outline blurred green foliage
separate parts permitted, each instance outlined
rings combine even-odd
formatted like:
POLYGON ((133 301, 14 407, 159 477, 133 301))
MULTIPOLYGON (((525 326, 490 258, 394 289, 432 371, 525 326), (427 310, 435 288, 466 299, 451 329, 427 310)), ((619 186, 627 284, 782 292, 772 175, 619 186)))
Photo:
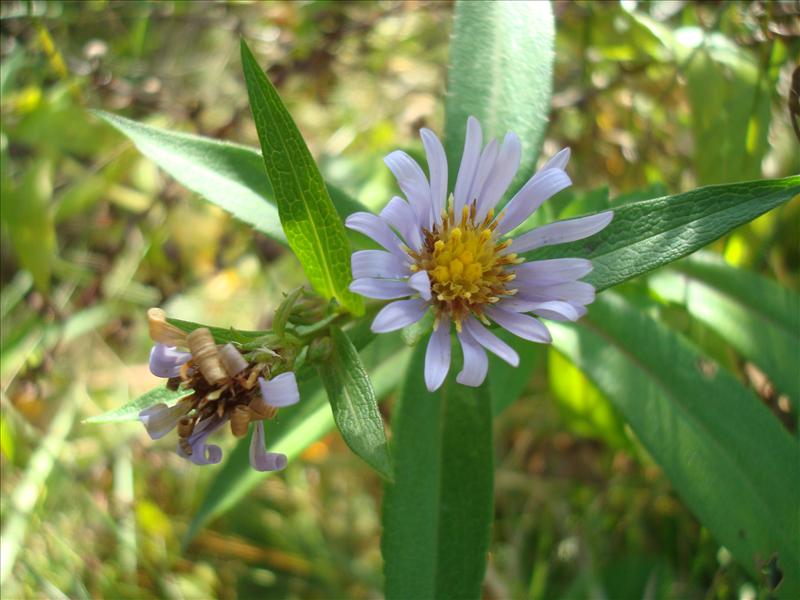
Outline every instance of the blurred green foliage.
MULTIPOLYGON (((183 548, 180 543, 215 470, 193 468, 174 456, 169 443, 151 443, 137 424, 88 425, 81 420, 123 404, 157 383, 146 368, 148 341, 143 310, 158 303, 176 317, 245 329, 260 329, 285 292, 302 283, 300 265, 283 248, 196 197, 156 169, 113 129, 86 111, 99 108, 176 129, 257 146, 238 60, 239 37, 249 39, 329 180, 374 209, 389 199, 394 186, 381 158, 397 146, 419 153, 416 131, 423 124, 441 132, 452 7, 447 2, 139 3, 11 1, 0 6, 2 246, 1 354, 2 578, 3 597, 376 597, 383 587, 379 544, 381 483, 333 433, 306 450, 281 476, 268 479, 183 548)), ((776 2, 632 3, 557 2, 553 113, 544 143, 543 158, 569 144, 574 188, 555 200, 552 209, 564 216, 700 185, 800 173, 800 156, 785 104, 800 45, 796 5, 776 2)), ((553 350, 529 358, 527 392, 496 419, 495 524, 484 597, 765 598, 763 581, 752 581, 687 510, 605 397, 564 357, 553 350)), ((625 297, 686 335, 749 386, 792 429, 799 399, 774 388, 785 374, 764 372, 751 362, 759 347, 727 343, 714 320, 660 291, 667 276, 624 285, 625 297)), ((795 199, 713 245, 731 267, 747 267, 795 291, 800 283, 800 203, 795 199)))

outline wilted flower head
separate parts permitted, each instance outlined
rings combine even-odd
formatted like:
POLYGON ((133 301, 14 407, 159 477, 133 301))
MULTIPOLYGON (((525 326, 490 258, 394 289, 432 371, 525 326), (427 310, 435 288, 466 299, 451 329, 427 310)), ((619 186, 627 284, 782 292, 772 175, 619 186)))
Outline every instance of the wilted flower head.
POLYGON ((464 150, 453 194, 447 200, 447 161, 442 144, 433 132, 425 128, 420 131, 427 157, 430 179, 408 154, 397 150, 385 158, 406 198, 393 197, 379 215, 361 212, 349 216, 347 226, 370 237, 386 250, 359 250, 352 255, 353 291, 374 299, 395 299, 378 313, 371 327, 377 333, 396 330, 419 321, 430 308, 435 312, 434 330, 427 347, 425 370, 426 387, 432 391, 442 385, 450 366, 450 335, 452 322, 463 351, 464 363, 456 381, 474 387, 484 382, 488 368, 487 349, 514 366, 520 361, 516 352, 487 328, 491 321, 518 336, 534 342, 550 343, 550 333, 537 317, 575 321, 587 312, 585 306, 594 300, 594 287, 579 280, 592 270, 591 261, 579 257, 525 262, 518 254, 542 247, 578 240, 599 232, 613 219, 612 211, 544 225, 512 239, 508 234, 527 219, 546 200, 572 183, 565 171, 570 154, 568 148, 556 154, 512 198, 498 215, 493 212, 515 175, 520 163, 521 144, 515 133, 508 133, 501 144, 492 139, 484 148, 480 122, 469 117, 464 150))
POLYGON ((168 378, 168 386, 174 389, 182 388, 192 392, 172 406, 157 404, 140 411, 139 417, 152 439, 160 439, 176 428, 179 438, 177 453, 198 465, 219 463, 223 457, 221 447, 208 443, 209 436, 227 424, 236 438, 245 436, 252 421, 254 428, 250 448, 250 461, 253 468, 260 471, 281 470, 287 465, 287 458, 284 454, 266 452, 265 444, 264 420, 273 418, 279 409, 299 402, 299 394, 294 374, 290 371, 271 376, 269 366, 263 362, 250 363, 233 344, 217 345, 209 329, 199 328, 188 334, 167 322, 163 310, 151 309, 148 313, 151 338, 156 342, 150 353, 150 369, 156 376, 168 378), (178 350, 175 346, 186 347, 188 351, 178 350))

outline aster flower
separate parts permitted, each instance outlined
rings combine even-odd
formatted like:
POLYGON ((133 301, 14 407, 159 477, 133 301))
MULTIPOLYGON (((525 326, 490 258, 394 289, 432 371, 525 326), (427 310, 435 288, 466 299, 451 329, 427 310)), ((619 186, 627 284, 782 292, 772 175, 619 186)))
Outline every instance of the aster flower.
POLYGON ((434 330, 427 344, 424 381, 431 392, 440 387, 450 369, 451 326, 455 329, 463 354, 463 367, 456 380, 471 387, 482 384, 488 368, 487 349, 515 367, 520 360, 516 352, 486 327, 493 323, 528 341, 550 343, 549 331, 539 318, 575 321, 586 313, 586 306, 595 299, 594 287, 580 280, 592 270, 591 261, 577 257, 525 262, 518 254, 542 247, 582 239, 600 231, 612 221, 613 211, 548 224, 512 238, 509 234, 550 197, 572 184, 565 170, 570 155, 569 148, 559 152, 528 180, 496 216, 494 210, 517 172, 522 147, 516 134, 509 132, 501 144, 492 139, 484 148, 480 123, 471 116, 467 122, 466 141, 453 193, 447 198, 447 161, 442 144, 432 130, 420 130, 429 168, 430 178, 408 154, 397 150, 384 158, 406 199, 394 196, 379 215, 359 211, 348 217, 346 225, 372 239, 385 249, 356 251, 352 256, 353 281, 349 289, 368 298, 391 300, 375 317, 371 329, 377 333, 393 331, 417 322, 431 309, 434 313, 434 330))
POLYGON ((168 387, 175 389, 182 387, 193 392, 172 406, 160 403, 142 410, 138 416, 152 439, 159 439, 176 429, 178 434, 177 454, 197 465, 216 464, 222 460, 222 448, 208 442, 210 436, 227 424, 237 438, 247 434, 251 421, 254 427, 249 452, 251 466, 258 471, 282 470, 288 463, 285 454, 266 452, 264 420, 273 418, 279 409, 299 402, 299 393, 294 373, 289 371, 270 377, 270 368, 264 363, 249 363, 231 343, 218 347, 208 329, 202 328, 187 334, 167 323, 164 313, 158 308, 148 312, 151 336, 155 342, 150 354, 150 369, 156 376, 168 378, 168 387), (182 351, 166 343, 187 347, 189 351, 182 351))

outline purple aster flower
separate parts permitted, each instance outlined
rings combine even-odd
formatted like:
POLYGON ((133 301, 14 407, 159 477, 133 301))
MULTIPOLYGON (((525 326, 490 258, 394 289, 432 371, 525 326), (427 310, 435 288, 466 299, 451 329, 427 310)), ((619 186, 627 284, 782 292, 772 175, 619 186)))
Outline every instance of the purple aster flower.
MULTIPOLYGON (((253 468, 260 471, 282 470, 288 463, 285 455, 265 451, 264 419, 273 419, 279 409, 299 402, 299 392, 294 373, 287 371, 269 379, 265 378, 279 363, 249 362, 233 344, 218 345, 207 328, 199 328, 187 335, 167 322, 165 313, 159 309, 151 309, 148 314, 151 336, 156 342, 150 353, 150 370, 157 376, 168 378, 170 389, 182 388, 189 393, 173 406, 161 403, 147 407, 138 414, 151 439, 160 439, 176 428, 179 438, 177 449, 179 455, 197 465, 218 464, 222 458, 222 448, 207 442, 210 436, 228 423, 235 437, 245 437, 252 422, 254 429, 250 446, 250 461, 253 468), (189 352, 178 350, 168 342, 187 347, 189 352)), ((280 359, 279 354, 273 353, 274 359, 280 359)))
POLYGON ((575 321, 586 313, 586 305, 594 301, 594 287, 580 280, 592 270, 591 261, 579 257, 526 262, 517 255, 540 247, 583 239, 602 230, 612 221, 613 211, 547 224, 512 239, 509 234, 549 198, 572 184, 565 170, 570 155, 569 148, 559 152, 528 180, 497 216, 494 210, 516 174, 520 162, 521 144, 515 133, 508 133, 501 144, 492 139, 484 148, 480 122, 469 117, 464 150, 453 194, 447 200, 447 161, 442 144, 432 130, 420 130, 427 158, 430 179, 413 159, 401 150, 389 154, 384 161, 394 174, 406 200, 394 196, 379 215, 361 212, 349 216, 345 225, 377 241, 385 250, 361 250, 352 254, 353 281, 349 289, 371 299, 393 300, 378 313, 371 326, 376 333, 394 331, 419 321, 431 308, 435 312, 434 331, 427 343, 425 381, 429 391, 439 389, 449 371, 451 322, 461 345, 464 363, 456 381, 474 387, 483 383, 488 369, 487 349, 515 367, 520 362, 516 352, 487 328, 492 322, 524 339, 545 344, 552 340, 546 327, 538 318, 575 321))

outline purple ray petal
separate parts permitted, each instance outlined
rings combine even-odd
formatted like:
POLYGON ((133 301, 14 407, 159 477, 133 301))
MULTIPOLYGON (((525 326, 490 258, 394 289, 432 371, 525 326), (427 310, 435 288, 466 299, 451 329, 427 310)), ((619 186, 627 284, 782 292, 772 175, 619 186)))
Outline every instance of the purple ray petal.
POLYGON ((427 272, 423 270, 424 271, 419 271, 413 275, 408 279, 408 285, 418 292, 423 300, 431 300, 431 291, 430 280, 427 272))
POLYGON ((506 191, 514 177, 520 164, 521 148, 520 140, 513 132, 509 132, 505 137, 492 170, 483 186, 479 196, 478 208, 476 216, 476 221, 482 221, 491 209, 495 207, 506 191))
POLYGON ((257 471, 275 471, 284 469, 288 463, 287 458, 284 454, 267 452, 265 449, 265 437, 263 421, 257 421, 254 426, 254 430, 251 439, 249 450, 249 456, 251 467, 257 471))
POLYGON ((592 264, 590 260, 578 258, 562 258, 556 259, 532 261, 511 268, 516 275, 515 282, 523 282, 533 285, 547 285, 577 280, 591 272, 592 264))
POLYGON ((487 307, 485 310, 487 316, 504 328, 517 336, 527 340, 539 343, 550 343, 552 339, 546 326, 536 319, 532 317, 514 312, 511 312, 498 307, 487 307))
POLYGON ((414 212, 410 205, 399 197, 395 196, 387 204, 380 213, 380 217, 389 225, 398 231, 408 246, 415 250, 419 250, 422 243, 420 231, 420 225, 414 212))
POLYGON ((407 258, 406 253, 402 249, 400 240, 383 219, 371 213, 363 212, 357 212, 348 216, 345 222, 347 227, 364 235, 370 238, 390 252, 397 255, 401 258, 407 258))
POLYGON ((151 439, 156 440, 162 438, 176 427, 181 418, 187 414, 191 408, 191 404, 187 402, 179 402, 173 406, 169 407, 163 403, 153 405, 141 411, 138 416, 145 427, 147 432, 151 439))
POLYGON ((585 308, 582 312, 577 309, 585 307, 574 305, 568 302, 560 301, 548 301, 550 302, 531 303, 528 309, 543 318, 556 321, 577 321, 585 312, 585 308))
POLYGON ((351 259, 351 264, 353 277, 357 279, 365 277, 404 278, 410 276, 409 264, 392 253, 380 250, 361 250, 353 253, 351 259))
POLYGON ((376 333, 382 333, 397 330, 416 322, 424 315, 429 306, 425 301, 418 299, 411 299, 409 300, 402 300, 393 302, 385 306, 376 316, 371 327, 372 331, 376 333))
POLYGON ((536 173, 510 200, 499 217, 497 230, 498 234, 504 234, 514 229, 528 218, 539 206, 558 192, 571 185, 571 180, 564 171, 557 169, 549 169, 536 173))
POLYGON ((200 465, 216 464, 222 461, 222 451, 220 447, 216 445, 206 443, 207 438, 228 422, 228 417, 220 418, 215 415, 202 422, 197 424, 192 434, 188 439, 192 451, 192 455, 187 455, 179 444, 177 448, 177 453, 184 458, 190 460, 193 464, 200 465))
POLYGON ((398 150, 391 153, 385 157, 384 161, 396 177, 398 184, 414 210, 420 225, 430 229, 432 212, 430 186, 420 166, 407 153, 398 150))
POLYGON ((446 155, 440 140, 430 129, 422 128, 420 133, 426 153, 430 178, 430 189, 433 217, 436 224, 441 224, 441 214, 445 208, 447 197, 448 169, 446 155))
POLYGON ((425 381, 428 390, 432 392, 436 390, 441 386, 445 379, 450 367, 451 352, 450 329, 450 321, 448 317, 443 315, 440 320, 438 327, 431 335, 427 346, 425 360, 425 381))
POLYGON ((386 279, 362 278, 352 282, 349 287, 350 291, 357 293, 368 298, 381 299, 397 299, 406 297, 414 294, 415 290, 405 281, 398 281, 386 279))
POLYGON ((474 117, 470 116, 467 121, 467 128, 463 153, 454 190, 454 209, 456 215, 460 215, 463 207, 468 201, 468 196, 477 168, 482 146, 482 132, 480 124, 474 117))
POLYGON ((557 169, 565 170, 566 167, 570 159, 571 151, 568 147, 561 150, 546 162, 540 170, 541 171, 552 168, 557 169))
POLYGON ((480 344, 503 360, 515 367, 519 365, 519 357, 516 351, 482 325, 473 317, 469 317, 463 321, 463 328, 480 344))
POLYGON ((487 180, 492 172, 498 156, 499 148, 497 140, 491 140, 486 146, 481 154, 473 181, 468 194, 467 201, 468 205, 474 201, 480 201, 480 195, 487 180))
POLYGON ((294 372, 284 372, 268 380, 261 377, 258 378, 262 399, 267 406, 278 408, 289 406, 299 402, 300 396, 294 372))
POLYGON ((532 285, 521 283, 517 285, 518 293, 515 298, 520 301, 544 302, 557 301, 563 301, 578 305, 584 305, 589 304, 594 301, 595 295, 595 291, 592 285, 588 283, 579 281, 568 282, 544 286, 532 285))
POLYGON ((149 359, 149 366, 152 373, 156 376, 166 378, 177 377, 180 373, 180 367, 191 358, 191 353, 180 351, 173 347, 158 343, 152 347, 149 359))
POLYGON ((516 238, 510 247, 508 252, 520 253, 546 246, 575 241, 596 234, 607 226, 613 218, 613 210, 594 215, 551 223, 535 229, 516 238))
POLYGON ((488 369, 488 357, 483 347, 463 328, 457 335, 461 345, 463 357, 463 368, 456 378, 457 382, 463 385, 474 387, 480 386, 485 379, 488 369))

